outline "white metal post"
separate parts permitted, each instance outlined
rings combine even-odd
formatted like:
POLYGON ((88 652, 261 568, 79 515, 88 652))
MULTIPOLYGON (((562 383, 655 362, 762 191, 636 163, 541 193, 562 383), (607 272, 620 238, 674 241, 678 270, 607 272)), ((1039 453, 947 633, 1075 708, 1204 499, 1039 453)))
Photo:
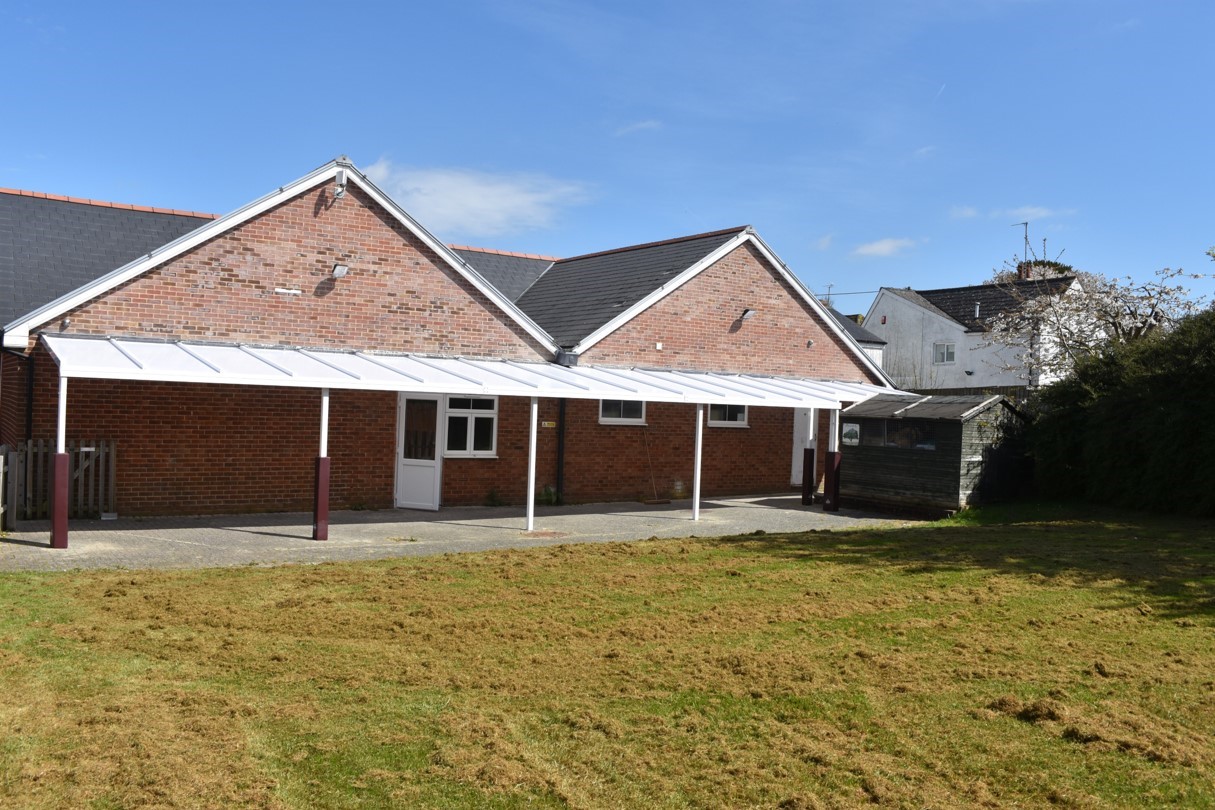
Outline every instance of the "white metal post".
POLYGON ((533 531, 534 525, 535 497, 536 465, 537 438, 538 428, 538 397, 532 396, 530 406, 530 431, 528 465, 527 504, 527 532, 533 531))
POLYGON ((693 493, 693 521, 699 520, 701 484, 703 425, 704 404, 697 404, 696 413, 695 447, 693 493))
POLYGON ((838 407, 829 410, 829 431, 827 452, 838 452, 840 411, 838 407))
POLYGON ((322 388, 321 409, 320 437, 319 452, 320 457, 327 457, 329 418, 330 392, 328 388, 322 388))
POLYGON ((61 454, 66 452, 66 419, 67 393, 68 377, 61 376, 59 380, 59 386, 56 443, 56 452, 61 454))

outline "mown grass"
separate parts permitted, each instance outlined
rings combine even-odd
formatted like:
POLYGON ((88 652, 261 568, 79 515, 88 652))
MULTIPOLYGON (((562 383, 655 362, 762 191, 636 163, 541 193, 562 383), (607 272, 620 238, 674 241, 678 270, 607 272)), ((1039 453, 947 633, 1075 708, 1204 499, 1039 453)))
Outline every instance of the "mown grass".
POLYGON ((181 572, 118 572, 0 575, 0 805, 17 807, 698 807, 1215 806, 1215 525, 1202 522, 1044 506, 970 513, 939 523, 886 531, 769 535, 574 546, 362 564, 181 572))

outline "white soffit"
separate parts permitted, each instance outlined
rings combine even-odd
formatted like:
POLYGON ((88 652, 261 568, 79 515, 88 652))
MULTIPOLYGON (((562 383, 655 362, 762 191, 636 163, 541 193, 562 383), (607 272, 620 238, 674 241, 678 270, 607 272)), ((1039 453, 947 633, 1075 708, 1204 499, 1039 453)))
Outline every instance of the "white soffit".
POLYGON ((753 375, 587 366, 566 367, 547 363, 287 348, 53 335, 40 336, 54 357, 62 377, 76 378, 366 390, 477 395, 640 400, 659 402, 748 405, 757 407, 840 408, 842 403, 860 402, 892 389, 866 384, 753 375))

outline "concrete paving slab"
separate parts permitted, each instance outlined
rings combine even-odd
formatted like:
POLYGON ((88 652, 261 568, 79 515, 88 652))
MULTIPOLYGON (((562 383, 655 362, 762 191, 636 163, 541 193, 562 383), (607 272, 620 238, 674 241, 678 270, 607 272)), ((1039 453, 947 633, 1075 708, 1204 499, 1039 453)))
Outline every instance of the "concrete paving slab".
POLYGON ((22 530, 0 534, 0 571, 46 571, 84 569, 194 568, 365 560, 588 542, 629 541, 653 537, 718 536, 764 531, 770 533, 906 525, 912 521, 849 509, 827 514, 821 506, 803 507, 797 495, 704 499, 699 521, 692 522, 690 500, 652 506, 633 502, 537 508, 534 532, 527 533, 521 507, 460 507, 431 512, 407 510, 349 511, 331 513, 330 539, 321 543, 311 539, 311 513, 294 513, 176 518, 122 518, 114 521, 76 520, 69 525, 69 549, 49 548, 50 521, 23 523, 22 530))

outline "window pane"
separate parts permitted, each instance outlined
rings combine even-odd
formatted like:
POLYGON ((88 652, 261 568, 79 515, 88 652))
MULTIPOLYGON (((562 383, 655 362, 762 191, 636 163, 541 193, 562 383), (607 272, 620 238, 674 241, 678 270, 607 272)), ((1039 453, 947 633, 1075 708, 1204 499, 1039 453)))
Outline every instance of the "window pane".
POLYGON ((471 399, 471 408, 475 410, 494 410, 495 401, 492 399, 471 399))
POLYGON ((709 421, 726 421, 726 406, 718 404, 710 404, 709 409, 709 421))
POLYGON ((495 419, 492 417, 475 417, 474 423, 473 450, 479 452, 491 452, 494 448, 494 425, 495 419))
POLYGON ((622 418, 641 420, 644 415, 644 403, 641 401, 621 401, 621 412, 622 418))
POLYGON ((603 400, 601 403, 601 418, 608 419, 614 419, 621 418, 621 410, 622 402, 618 400, 603 400))
POLYGON ((437 402, 430 400, 406 400, 405 415, 403 458, 433 460, 435 456, 435 445, 437 422, 437 402))
POLYGON ((471 406, 471 400, 468 398, 450 398, 448 401, 448 408, 451 409, 468 410, 471 406))
POLYGON ((885 424, 884 420, 866 420, 861 423, 861 445, 879 447, 885 445, 885 424))
POLYGON ((448 451, 460 452, 467 451, 468 435, 467 421, 469 417, 448 415, 446 447, 448 451))
POLYGON ((730 421, 744 423, 746 422, 746 415, 747 411, 745 405, 732 405, 727 407, 729 411, 729 417, 730 421))

